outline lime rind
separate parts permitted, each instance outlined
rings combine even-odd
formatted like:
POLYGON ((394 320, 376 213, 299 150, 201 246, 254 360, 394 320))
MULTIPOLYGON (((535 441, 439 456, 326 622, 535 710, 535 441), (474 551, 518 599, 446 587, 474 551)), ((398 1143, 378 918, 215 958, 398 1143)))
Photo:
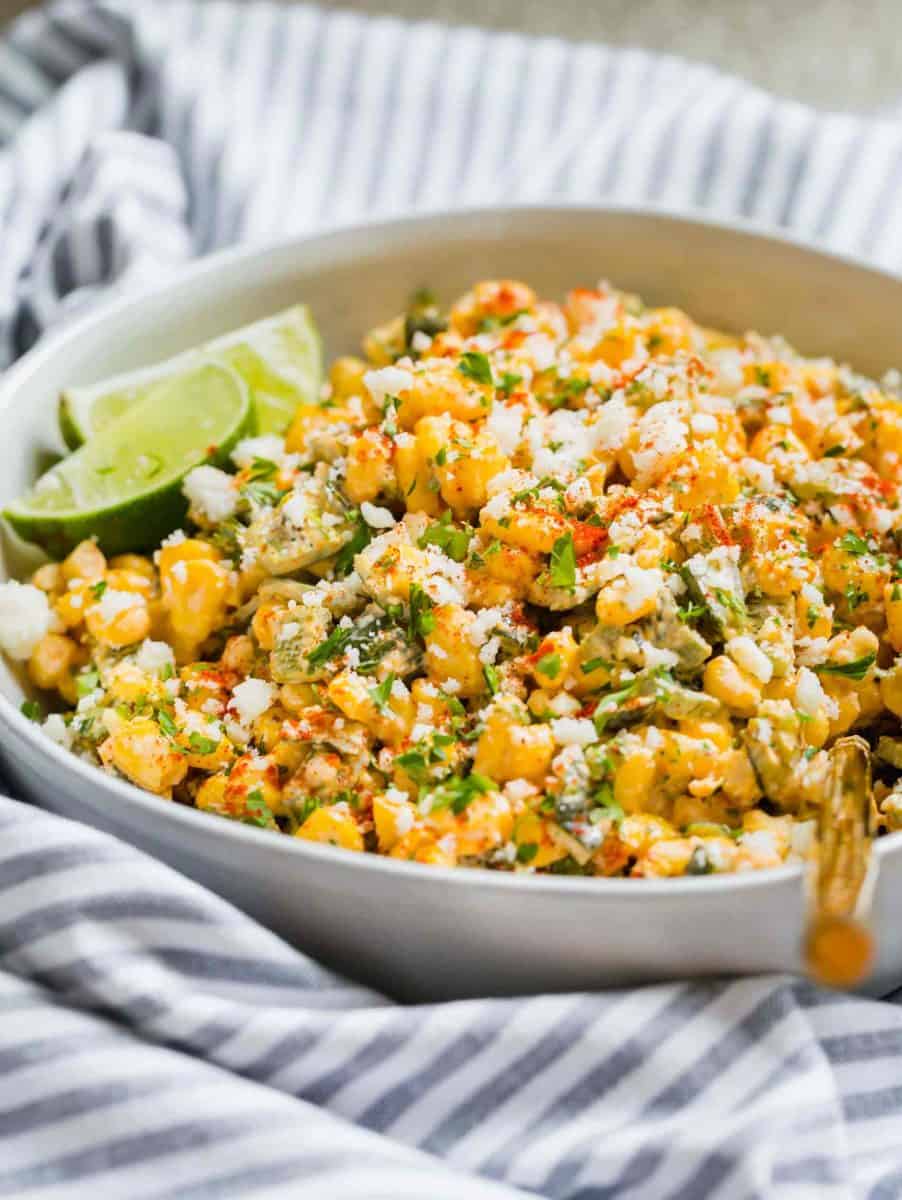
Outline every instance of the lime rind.
POLYGON ((121 416, 127 409, 143 400, 149 389, 200 364, 220 362, 237 370, 251 390, 257 415, 258 433, 284 433, 298 405, 317 401, 322 379, 322 346, 308 306, 298 305, 234 331, 156 365, 115 376, 96 384, 64 390, 59 402, 59 426, 66 445, 74 451, 121 416))
POLYGON ((239 440, 255 431, 254 405, 248 384, 236 370, 222 363, 208 363, 193 367, 189 372, 163 378, 115 421, 40 478, 30 492, 3 512, 20 537, 43 546, 53 557, 61 557, 86 537, 95 537, 107 554, 152 548, 184 521, 187 505, 180 486, 187 472, 203 463, 224 463, 239 440))

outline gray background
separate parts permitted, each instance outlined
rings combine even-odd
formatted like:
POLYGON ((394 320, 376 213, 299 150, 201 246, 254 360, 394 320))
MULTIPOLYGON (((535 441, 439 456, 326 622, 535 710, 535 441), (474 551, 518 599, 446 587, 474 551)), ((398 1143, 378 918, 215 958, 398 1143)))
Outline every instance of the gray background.
MULTIPOLYGON (((408 17, 434 17, 449 21, 648 47, 708 61, 752 80, 780 94, 828 108, 871 110, 902 102, 902 0, 345 0, 340 4, 322 0, 323 4, 370 13, 389 12, 408 17)), ((0 24, 30 5, 27 0, 0 0, 0 24)), ((138 0, 151 5, 156 0, 138 0)))

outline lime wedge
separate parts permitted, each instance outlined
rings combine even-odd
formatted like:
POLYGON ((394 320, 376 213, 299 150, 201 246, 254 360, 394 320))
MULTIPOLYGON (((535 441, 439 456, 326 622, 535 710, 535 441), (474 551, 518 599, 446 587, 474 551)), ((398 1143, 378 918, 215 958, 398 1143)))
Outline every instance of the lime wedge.
POLYGON ((209 362, 221 362, 233 367, 246 382, 254 400, 259 433, 281 433, 286 429, 299 404, 317 400, 322 378, 321 341, 307 305, 297 305, 276 315, 237 330, 162 363, 87 386, 68 389, 60 398, 59 421, 63 438, 70 449, 76 449, 147 396, 148 391, 164 379, 184 373, 189 367, 209 362))
POLYGON ((254 429, 254 409, 247 383, 232 367, 211 362, 161 380, 81 448, 45 473, 25 496, 9 506, 3 514, 23 539, 41 544, 53 557, 62 557, 83 538, 96 536, 102 549, 109 554, 151 548, 183 521, 187 507, 180 485, 187 472, 203 462, 224 462, 235 444, 254 429))

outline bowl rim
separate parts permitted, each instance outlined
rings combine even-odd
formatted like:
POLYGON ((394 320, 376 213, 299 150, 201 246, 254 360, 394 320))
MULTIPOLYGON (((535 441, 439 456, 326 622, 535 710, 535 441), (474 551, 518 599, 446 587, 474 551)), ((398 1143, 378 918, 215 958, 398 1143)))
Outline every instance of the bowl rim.
MULTIPOLYGON (((745 872, 665 879, 638 879, 541 875, 476 868, 440 867, 394 859, 379 854, 353 852, 221 819, 188 806, 164 800, 81 759, 43 734, 38 726, 0 692, 0 721, 37 756, 75 775, 85 787, 105 791, 123 803, 134 804, 177 834, 180 827, 187 833, 207 831, 211 841, 253 846, 342 869, 360 869, 423 884, 567 894, 604 897, 693 897, 700 902, 713 894, 775 887, 802 876, 802 862, 745 872)), ((302 252, 304 247, 341 238, 361 239, 421 232, 430 225, 464 225, 475 220, 545 218, 558 215, 619 216, 670 223, 674 228, 689 226, 776 244, 902 285, 902 277, 876 265, 759 221, 703 215, 694 210, 670 206, 564 201, 469 205, 452 208, 424 208, 375 220, 334 224, 311 231, 229 246, 189 262, 154 285, 103 300, 44 336, 5 373, 0 381, 0 413, 12 403, 19 388, 48 361, 86 333, 140 306, 156 303, 170 291, 195 284, 238 263, 264 260, 280 251, 302 252)), ((878 861, 902 848, 902 831, 877 838, 874 848, 878 861)))

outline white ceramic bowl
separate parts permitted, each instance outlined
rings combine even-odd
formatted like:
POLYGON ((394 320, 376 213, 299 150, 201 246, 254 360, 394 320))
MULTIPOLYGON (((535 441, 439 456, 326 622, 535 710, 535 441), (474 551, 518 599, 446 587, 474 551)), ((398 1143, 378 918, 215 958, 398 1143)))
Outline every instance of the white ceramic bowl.
MULTIPOLYGON (((323 961, 400 997, 418 999, 574 989, 677 977, 798 969, 803 908, 801 872, 796 866, 744 875, 661 881, 591 880, 431 868, 299 842, 167 803, 98 771, 47 741, 18 711, 24 692, 20 678, 4 662, 0 666, 0 754, 22 792, 46 807, 115 833, 216 890, 323 961)), ((330 353, 353 350, 366 330, 402 308, 413 289, 428 284, 449 300, 480 278, 509 275, 527 280, 546 296, 605 277, 658 303, 674 303, 708 325, 783 333, 803 351, 846 359, 865 372, 878 373, 902 360, 898 339, 902 281, 763 233, 644 211, 542 207, 428 216, 214 255, 154 294, 115 303, 45 340, 0 382, 0 501, 7 502, 33 481, 42 452, 59 446, 54 409, 59 389, 149 363, 303 298, 312 305, 330 353)), ((881 840, 874 914, 880 956, 869 988, 886 989, 902 977, 902 836, 881 840)), ((15 576, 25 565, 7 538, 3 570, 15 576)))

